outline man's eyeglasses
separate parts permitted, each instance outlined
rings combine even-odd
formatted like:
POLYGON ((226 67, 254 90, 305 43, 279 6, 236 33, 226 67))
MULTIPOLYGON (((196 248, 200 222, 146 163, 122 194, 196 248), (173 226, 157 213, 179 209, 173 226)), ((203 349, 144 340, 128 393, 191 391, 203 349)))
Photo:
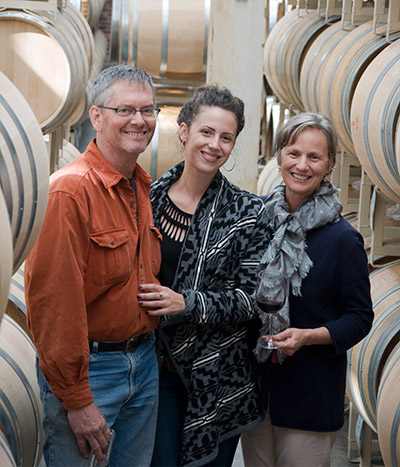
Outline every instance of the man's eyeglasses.
POLYGON ((136 109, 129 107, 115 107, 101 106, 97 107, 101 108, 113 110, 121 117, 128 117, 135 116, 136 112, 140 112, 143 118, 150 120, 155 119, 161 110, 157 108, 148 107, 140 109, 136 109))

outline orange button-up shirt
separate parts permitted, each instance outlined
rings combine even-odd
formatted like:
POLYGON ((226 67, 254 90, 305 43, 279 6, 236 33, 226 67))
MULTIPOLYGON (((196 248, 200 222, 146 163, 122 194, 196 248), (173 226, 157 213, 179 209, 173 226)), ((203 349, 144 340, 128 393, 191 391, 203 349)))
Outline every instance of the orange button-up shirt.
POLYGON ((51 176, 48 205, 44 222, 36 242, 26 261, 25 268, 25 286, 28 324, 39 356, 40 366, 56 397, 61 400, 67 410, 82 407, 91 403, 93 399, 88 382, 89 352, 88 339, 107 341, 118 341, 153 330, 158 325, 158 318, 148 316, 139 305, 137 297, 139 284, 156 282, 161 260, 160 234, 154 226, 149 195, 151 177, 137 164, 133 176, 136 186, 136 195, 129 182, 104 158, 93 140, 84 154, 51 176))

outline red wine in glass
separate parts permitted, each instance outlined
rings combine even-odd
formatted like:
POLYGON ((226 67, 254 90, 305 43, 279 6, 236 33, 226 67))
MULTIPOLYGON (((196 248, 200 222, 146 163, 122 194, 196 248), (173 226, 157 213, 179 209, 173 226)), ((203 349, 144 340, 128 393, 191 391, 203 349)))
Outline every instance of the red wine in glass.
POLYGON ((283 306, 285 302, 274 302, 258 297, 256 301, 258 306, 260 310, 266 313, 271 314, 277 313, 283 306))
POLYGON ((259 273, 255 296, 255 300, 259 309, 268 315, 269 325, 269 336, 268 340, 263 347, 267 349, 275 349, 276 347, 273 342, 272 335, 272 316, 281 310, 285 304, 287 291, 287 279, 280 270, 269 270, 267 271, 263 271, 259 273))

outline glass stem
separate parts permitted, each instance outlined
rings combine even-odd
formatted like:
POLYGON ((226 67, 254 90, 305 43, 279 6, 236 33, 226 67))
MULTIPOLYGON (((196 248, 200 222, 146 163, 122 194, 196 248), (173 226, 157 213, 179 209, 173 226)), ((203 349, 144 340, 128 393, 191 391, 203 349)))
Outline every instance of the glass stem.
POLYGON ((274 347, 273 341, 272 338, 272 316, 273 315, 269 314, 269 338, 268 347, 271 349, 275 348, 274 347))

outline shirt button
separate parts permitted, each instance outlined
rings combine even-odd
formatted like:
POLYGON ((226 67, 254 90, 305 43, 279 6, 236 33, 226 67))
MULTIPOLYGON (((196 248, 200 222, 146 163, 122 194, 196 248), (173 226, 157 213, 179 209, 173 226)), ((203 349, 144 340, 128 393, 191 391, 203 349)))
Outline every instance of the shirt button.
POLYGON ((112 244, 110 245, 114 245, 115 243, 116 242, 112 240, 110 243, 112 244))
POLYGON ((134 207, 134 203, 132 201, 130 204, 130 208, 133 208, 134 207))
POLYGON ((140 268, 143 268, 143 266, 141 262, 140 264, 140 268))
POLYGON ((141 329, 144 331, 148 328, 145 326, 141 329))

